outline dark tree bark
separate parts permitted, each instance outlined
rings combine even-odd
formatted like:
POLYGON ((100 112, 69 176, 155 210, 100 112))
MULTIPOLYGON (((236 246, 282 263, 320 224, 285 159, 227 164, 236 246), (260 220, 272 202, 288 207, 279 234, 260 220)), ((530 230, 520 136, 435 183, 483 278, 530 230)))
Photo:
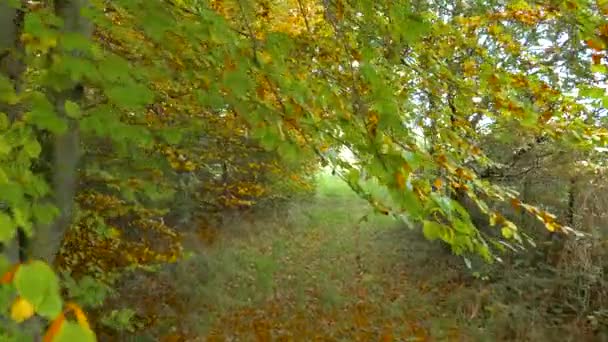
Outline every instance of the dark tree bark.
MULTIPOLYGON (((15 92, 20 92, 21 77, 24 67, 20 57, 22 50, 22 45, 19 39, 23 25, 24 13, 20 10, 10 6, 6 1, 0 0, 0 74, 10 80, 15 92)), ((25 259, 25 247, 27 239, 23 231, 18 228, 17 243, 9 243, 8 245, 0 244, 0 252, 12 263, 25 259)), ((0 102, 0 112, 5 113, 11 122, 15 120, 19 115, 20 109, 18 105, 0 102)))
POLYGON ((576 178, 571 176, 569 185, 568 196, 568 204, 566 217, 566 221, 569 226, 573 228, 575 227, 575 216, 576 210, 575 205, 576 199, 575 201, 576 195, 576 178))
MULTIPOLYGON (((52 179, 53 191, 53 199, 60 212, 59 216, 50 225, 37 228, 35 239, 32 244, 32 256, 52 263, 60 248, 64 236, 72 221, 74 200, 78 175, 78 165, 81 152, 78 122, 68 117, 65 112, 65 104, 68 100, 77 103, 83 102, 83 85, 75 84, 69 89, 53 93, 56 110, 61 117, 68 122, 68 130, 61 134, 56 134, 53 139, 53 175, 52 179)), ((92 25, 89 20, 81 16, 81 10, 87 6, 89 0, 55 0, 55 12, 64 22, 63 32, 77 33, 88 37, 92 36, 92 25)), ((73 51, 77 55, 79 51, 73 51)))

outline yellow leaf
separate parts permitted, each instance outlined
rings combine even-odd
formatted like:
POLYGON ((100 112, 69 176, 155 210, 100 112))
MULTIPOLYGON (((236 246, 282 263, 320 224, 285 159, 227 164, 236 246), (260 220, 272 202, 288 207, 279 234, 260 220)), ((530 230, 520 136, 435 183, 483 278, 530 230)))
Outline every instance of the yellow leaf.
POLYGON ((262 51, 258 53, 258 54, 260 61, 264 64, 268 64, 272 61, 272 57, 268 52, 262 51))
POLYGON ((15 322, 20 323, 28 319, 34 315, 34 306, 28 301, 22 297, 18 297, 12 305, 11 308, 11 317, 15 322))
POLYGON ((110 237, 115 238, 119 237, 121 234, 120 230, 114 227, 111 227, 108 231, 110 237))
POLYGON ((470 59, 466 61, 463 66, 463 69, 465 76, 471 76, 475 73, 477 66, 475 61, 471 59, 470 59))
POLYGON ((184 169, 187 171, 194 171, 196 169, 196 165, 191 161, 186 161, 186 163, 184 165, 184 169))
POLYGON ((558 231, 560 227, 557 223, 553 222, 545 222, 545 226, 548 231, 553 232, 558 231))
POLYGON ((84 327, 82 328, 90 329, 90 327, 86 316, 83 311, 77 304, 73 303, 69 303, 68 302, 67 307, 73 311, 80 326, 84 327))

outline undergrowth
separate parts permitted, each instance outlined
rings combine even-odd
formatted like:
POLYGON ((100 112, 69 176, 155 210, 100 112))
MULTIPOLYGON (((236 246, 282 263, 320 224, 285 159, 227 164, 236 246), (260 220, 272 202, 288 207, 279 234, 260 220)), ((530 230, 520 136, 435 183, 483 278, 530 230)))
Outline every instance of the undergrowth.
MULTIPOLYGON (((449 254, 443 246, 425 241, 421 233, 385 216, 371 215, 369 220, 361 223, 360 218, 370 212, 369 206, 350 192, 347 186, 327 174, 318 179, 318 190, 313 198, 278 206, 251 220, 236 215, 224 221, 218 239, 210 246, 192 238, 187 241, 190 258, 152 272, 137 271, 120 282, 115 301, 110 299, 105 309, 111 313, 109 338, 125 340, 129 336, 139 336, 139 340, 220 340, 311 340, 315 338, 337 341, 477 340, 481 341, 514 340, 522 341, 603 339, 606 325, 595 298, 583 303, 568 303, 575 309, 587 305, 587 314, 565 312, 566 304, 580 294, 564 293, 583 279, 569 279, 563 270, 524 267, 517 264, 487 266, 469 271, 460 259, 449 254)), ((585 283, 590 287, 605 284, 605 275, 597 273, 595 281, 585 283)))

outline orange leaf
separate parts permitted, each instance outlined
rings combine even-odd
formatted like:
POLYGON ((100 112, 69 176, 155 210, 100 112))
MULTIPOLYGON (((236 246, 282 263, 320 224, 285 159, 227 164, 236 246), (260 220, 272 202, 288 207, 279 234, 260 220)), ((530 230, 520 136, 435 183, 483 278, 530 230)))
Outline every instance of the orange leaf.
POLYGON ((477 146, 472 146, 471 148, 471 152, 473 155, 477 155, 481 154, 481 149, 477 146))
POLYGON ((601 54, 595 53, 593 54, 592 55, 592 60, 594 65, 596 65, 600 64, 603 56, 601 54))
POLYGON ((447 157, 443 154, 442 154, 437 157, 437 163, 440 165, 445 167, 447 163, 447 157))
POLYGON ((519 211, 521 207, 521 203, 522 204, 520 200, 516 198, 512 198, 511 200, 511 204, 515 209, 519 211))
POLYGON ((608 37, 608 24, 604 24, 600 26, 599 31, 600 36, 604 37, 608 37))
POLYGON ((405 187, 405 178, 403 174, 404 173, 398 172, 396 174, 396 182, 399 189, 404 189, 405 187))
POLYGON ((337 1, 336 4, 336 10, 335 14, 336 18, 337 19, 341 21, 344 17, 345 7, 342 1, 337 1))
POLYGON ((590 39, 586 41, 587 45, 592 49, 598 51, 600 51, 604 49, 604 43, 603 45, 600 41, 592 39, 590 39))
POLYGON ((5 273, 0 279, 0 284, 6 284, 11 283, 16 272, 20 265, 19 263, 18 263, 13 266, 12 266, 10 270, 5 273))
POLYGON ((380 339, 381 342, 390 342, 394 340, 393 334, 391 330, 392 330, 390 326, 386 326, 388 327, 385 327, 384 331, 380 339))
POLYGON ((539 121, 542 123, 546 123, 547 121, 553 117, 553 113, 550 111, 546 111, 539 117, 539 121))
POLYGON ((439 178, 437 178, 433 183, 434 187, 437 189, 441 188, 443 185, 443 181, 439 178))
POLYGON ((256 89, 256 93, 258 97, 258 98, 263 99, 265 98, 266 90, 264 87, 260 85, 256 89))
POLYGON ((373 125, 377 125, 379 121, 378 113, 373 111, 370 111, 368 117, 368 125, 373 126, 373 125))
POLYGON ((492 74, 489 78, 488 80, 489 84, 493 86, 497 86, 499 84, 500 80, 496 74, 492 74))
POLYGON ((52 342, 54 338, 58 333, 62 325, 65 320, 65 316, 63 312, 62 312, 55 318, 47 330, 43 338, 43 342, 52 342))

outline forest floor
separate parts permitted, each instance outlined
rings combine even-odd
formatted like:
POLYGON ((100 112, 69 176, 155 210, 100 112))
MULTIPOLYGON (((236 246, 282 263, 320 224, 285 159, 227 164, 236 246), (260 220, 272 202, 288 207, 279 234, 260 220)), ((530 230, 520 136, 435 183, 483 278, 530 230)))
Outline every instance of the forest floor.
POLYGON ((489 341, 518 339, 519 331, 525 331, 525 341, 535 335, 529 329, 537 323, 526 314, 520 317, 501 302, 491 299, 493 288, 485 281, 471 276, 461 259, 453 256, 443 246, 425 240, 420 232, 412 230, 388 217, 374 215, 366 222, 359 222, 360 218, 370 211, 369 206, 335 178, 323 175, 314 198, 281 209, 257 214, 248 220, 236 216, 225 223, 217 240, 210 247, 189 240, 189 247, 197 253, 192 262, 170 277, 171 291, 162 290, 156 285, 139 285, 142 291, 148 291, 152 298, 148 306, 157 306, 158 318, 148 330, 148 338, 125 338, 133 334, 125 333, 120 340, 135 341, 382 341, 489 341))

